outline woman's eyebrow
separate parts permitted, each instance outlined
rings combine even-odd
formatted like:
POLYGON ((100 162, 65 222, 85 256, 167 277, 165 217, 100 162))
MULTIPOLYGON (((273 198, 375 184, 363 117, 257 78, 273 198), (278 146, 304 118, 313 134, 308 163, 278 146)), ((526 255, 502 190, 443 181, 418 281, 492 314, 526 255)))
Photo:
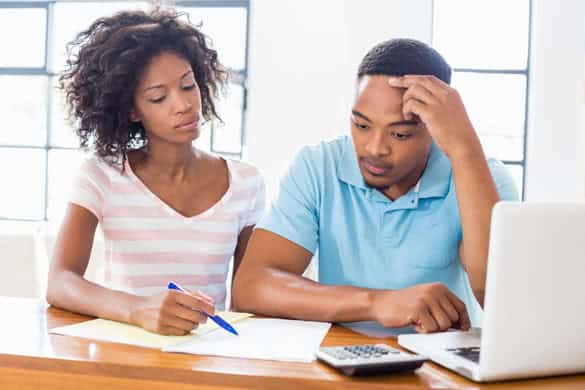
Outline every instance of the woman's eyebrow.
POLYGON ((181 77, 180 79, 182 80, 184 78, 188 75, 193 73, 194 72, 190 69, 191 70, 186 71, 181 77))
MULTIPOLYGON (((157 84, 148 87, 143 90, 143 91, 147 91, 153 89, 159 88, 163 88, 165 86, 162 84, 157 84)), ((187 75, 191 74, 194 72, 191 70, 187 70, 180 78, 180 80, 184 79, 187 75)))
POLYGON ((161 84, 157 84, 157 85, 150 86, 146 88, 145 87, 143 91, 145 92, 152 89, 162 88, 165 86, 161 84))

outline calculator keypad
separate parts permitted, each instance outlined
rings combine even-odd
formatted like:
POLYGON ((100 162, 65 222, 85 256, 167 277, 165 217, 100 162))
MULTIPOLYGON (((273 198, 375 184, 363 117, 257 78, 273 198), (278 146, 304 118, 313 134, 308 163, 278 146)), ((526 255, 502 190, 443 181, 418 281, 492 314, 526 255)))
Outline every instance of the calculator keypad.
POLYGON ((339 360, 363 359, 380 358, 392 355, 400 354, 399 350, 380 344, 375 345, 360 345, 340 347, 336 347, 322 348, 326 353, 339 360))

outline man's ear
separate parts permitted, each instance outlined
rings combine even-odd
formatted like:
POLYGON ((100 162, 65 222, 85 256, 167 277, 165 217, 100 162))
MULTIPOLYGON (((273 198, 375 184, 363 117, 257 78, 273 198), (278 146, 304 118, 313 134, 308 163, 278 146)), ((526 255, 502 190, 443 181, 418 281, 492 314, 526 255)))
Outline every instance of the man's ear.
POLYGON ((129 120, 132 122, 140 122, 141 120, 135 110, 136 109, 132 109, 130 112, 129 116, 129 120))

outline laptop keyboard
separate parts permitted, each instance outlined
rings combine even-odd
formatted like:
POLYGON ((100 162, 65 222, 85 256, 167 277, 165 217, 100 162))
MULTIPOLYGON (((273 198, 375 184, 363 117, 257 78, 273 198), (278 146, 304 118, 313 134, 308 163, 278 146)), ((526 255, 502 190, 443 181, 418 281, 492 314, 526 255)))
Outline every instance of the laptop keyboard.
POLYGON ((445 350, 452 353, 453 353, 458 356, 462 357, 468 360, 472 361, 476 363, 479 363, 480 348, 478 347, 466 347, 464 348, 450 348, 445 350))

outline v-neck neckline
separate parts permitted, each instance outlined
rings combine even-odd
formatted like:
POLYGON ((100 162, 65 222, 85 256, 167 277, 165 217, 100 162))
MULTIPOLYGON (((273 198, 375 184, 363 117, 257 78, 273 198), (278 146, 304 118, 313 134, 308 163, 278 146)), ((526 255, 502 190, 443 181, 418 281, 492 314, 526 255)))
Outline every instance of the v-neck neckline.
POLYGON ((182 219, 186 222, 189 222, 214 215, 218 209, 232 197, 232 190, 235 173, 231 160, 219 157, 226 162, 228 173, 228 187, 226 191, 219 200, 207 209, 193 216, 186 216, 177 211, 152 191, 134 172, 128 159, 125 161, 125 167, 131 180, 152 200, 164 209, 170 216, 182 219))

